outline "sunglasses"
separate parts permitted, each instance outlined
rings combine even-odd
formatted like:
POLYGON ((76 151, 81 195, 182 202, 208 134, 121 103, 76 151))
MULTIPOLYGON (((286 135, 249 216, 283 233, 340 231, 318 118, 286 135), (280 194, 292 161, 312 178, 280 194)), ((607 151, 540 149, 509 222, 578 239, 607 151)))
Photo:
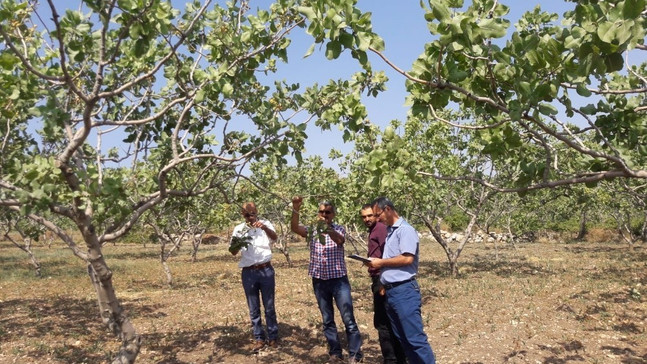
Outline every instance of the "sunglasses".
POLYGON ((245 218, 254 217, 258 215, 255 213, 244 213, 243 215, 245 218))
POLYGON ((329 210, 319 210, 319 214, 323 214, 328 215, 333 213, 333 211, 329 210))

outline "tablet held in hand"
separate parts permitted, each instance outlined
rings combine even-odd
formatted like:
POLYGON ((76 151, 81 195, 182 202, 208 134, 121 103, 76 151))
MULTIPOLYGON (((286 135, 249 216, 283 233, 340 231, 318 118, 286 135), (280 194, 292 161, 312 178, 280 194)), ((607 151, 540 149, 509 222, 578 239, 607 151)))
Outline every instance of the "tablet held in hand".
POLYGON ((356 254, 352 254, 347 256, 349 258, 360 261, 365 263, 370 262, 370 259, 365 257, 360 256, 356 254))

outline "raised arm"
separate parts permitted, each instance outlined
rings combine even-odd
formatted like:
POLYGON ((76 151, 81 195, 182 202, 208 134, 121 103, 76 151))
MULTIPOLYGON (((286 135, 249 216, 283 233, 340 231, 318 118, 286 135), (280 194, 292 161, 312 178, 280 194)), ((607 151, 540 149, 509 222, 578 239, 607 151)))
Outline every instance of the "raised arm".
POLYGON ((300 210, 303 200, 301 196, 295 196, 292 200, 292 206, 291 225, 291 230, 295 233, 303 237, 307 237, 307 230, 304 226, 299 224, 299 216, 300 210))

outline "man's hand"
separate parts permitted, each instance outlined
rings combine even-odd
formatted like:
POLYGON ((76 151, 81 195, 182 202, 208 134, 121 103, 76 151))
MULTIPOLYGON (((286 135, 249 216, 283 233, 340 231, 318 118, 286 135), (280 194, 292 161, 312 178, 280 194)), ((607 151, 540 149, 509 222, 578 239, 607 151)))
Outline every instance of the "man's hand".
POLYGON ((303 200, 302 196, 294 196, 292 199, 292 209, 290 223, 291 230, 299 235, 303 237, 307 237, 307 229, 303 226, 299 224, 299 211, 301 207, 303 200))
POLYGON ((304 199, 300 196, 296 196, 292 198, 292 202, 293 208, 294 210, 299 211, 301 207, 303 200, 304 199))
POLYGON ((371 257, 367 258, 370 259, 370 262, 366 262, 363 264, 367 266, 370 268, 378 269, 382 267, 383 261, 384 260, 380 258, 371 257))

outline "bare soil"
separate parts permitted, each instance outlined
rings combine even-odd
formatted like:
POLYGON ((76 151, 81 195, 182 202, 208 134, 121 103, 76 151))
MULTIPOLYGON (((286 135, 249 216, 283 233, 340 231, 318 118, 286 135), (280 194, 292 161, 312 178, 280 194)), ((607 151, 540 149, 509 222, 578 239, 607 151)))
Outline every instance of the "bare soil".
MULTIPOLYGON (((530 243, 495 247, 483 244, 467 246, 460 260, 461 277, 453 278, 447 275, 444 253, 434 241, 422 240, 419 278, 423 299, 422 313, 426 331, 439 363, 619 363, 628 364, 647 363, 647 250, 643 245, 632 248, 616 243, 530 243)), ((325 363, 328 359, 326 344, 320 328, 320 318, 307 272, 308 254, 303 242, 291 246, 293 266, 289 268, 282 254, 276 251, 273 261, 277 274, 277 312, 280 324, 281 344, 279 348, 253 354, 251 331, 236 258, 231 256, 224 245, 204 246, 198 255, 199 261, 191 264, 188 250, 183 250, 169 261, 175 283, 172 289, 166 286, 157 248, 128 245, 106 246, 104 253, 113 272, 118 295, 134 324, 145 339, 138 363, 325 363)), ((120 343, 100 322, 96 300, 83 263, 62 247, 38 248, 35 253, 43 265, 44 278, 36 278, 25 254, 7 242, 0 242, 0 363, 104 363, 115 353, 120 343)), ((348 261, 349 275, 352 284, 356 317, 364 338, 365 363, 382 363, 376 334, 372 324, 372 302, 369 290, 370 280, 364 267, 358 262, 348 261)), ((340 336, 344 337, 342 324, 338 317, 340 336)))

